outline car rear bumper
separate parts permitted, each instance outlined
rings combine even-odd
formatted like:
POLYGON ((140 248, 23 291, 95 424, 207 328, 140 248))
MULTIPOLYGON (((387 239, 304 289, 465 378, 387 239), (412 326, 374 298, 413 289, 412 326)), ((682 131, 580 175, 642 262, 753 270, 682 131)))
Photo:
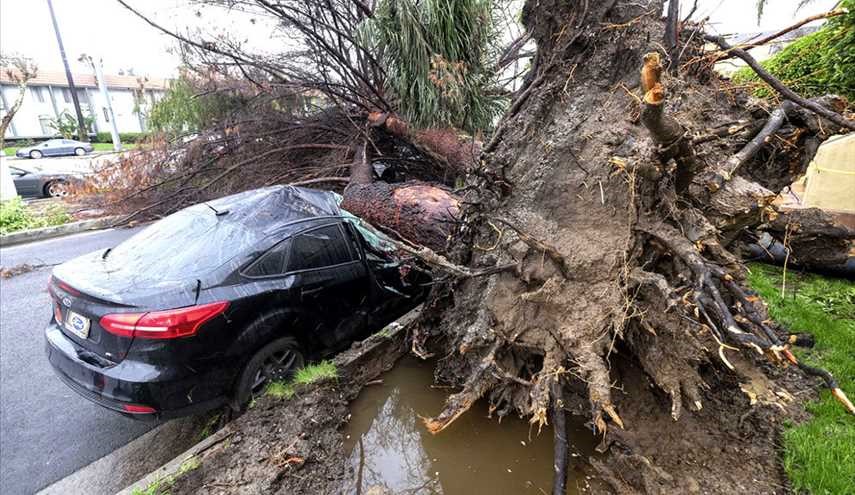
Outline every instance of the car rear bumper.
POLYGON ((47 357, 57 375, 64 383, 81 396, 103 407, 141 419, 174 418, 203 412, 223 405, 227 402, 224 390, 217 394, 211 394, 210 387, 200 386, 210 382, 204 373, 188 373, 183 376, 178 375, 171 369, 129 360, 110 366, 103 366, 80 359, 87 354, 84 349, 66 337, 55 323, 51 321, 45 332, 47 357), (154 411, 133 412, 141 408, 151 407, 154 411), (200 397, 200 390, 206 394, 200 397))

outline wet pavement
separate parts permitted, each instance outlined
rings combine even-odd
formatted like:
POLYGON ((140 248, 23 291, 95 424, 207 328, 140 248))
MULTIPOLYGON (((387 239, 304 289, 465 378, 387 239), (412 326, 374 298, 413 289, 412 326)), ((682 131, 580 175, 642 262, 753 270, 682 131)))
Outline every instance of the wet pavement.
MULTIPOLYGON (((526 420, 507 416, 501 423, 495 418, 489 419, 487 402, 481 401, 440 434, 430 435, 419 418, 437 414, 451 390, 433 387, 433 364, 404 357, 391 372, 382 376, 383 384, 366 387, 351 405, 352 417, 345 430, 345 448, 350 454, 351 479, 342 487, 342 494, 441 494, 445 495, 487 493, 496 495, 551 493, 552 475, 552 430, 546 426, 540 434, 526 420)), ((568 416, 568 433, 571 439, 571 454, 567 494, 583 493, 588 487, 583 460, 594 451, 595 439, 579 417, 568 416)))
MULTIPOLYGON (((55 376, 44 354, 43 330, 50 318, 50 300, 46 290, 51 268, 47 267, 0 281, 0 425, 0 493, 17 495, 32 493, 124 445, 154 427, 156 423, 146 423, 129 419, 95 405, 72 391, 55 376)), ((0 249, 0 265, 13 266, 25 263, 32 265, 52 265, 95 250, 113 246, 140 229, 119 229, 87 233, 0 249)))

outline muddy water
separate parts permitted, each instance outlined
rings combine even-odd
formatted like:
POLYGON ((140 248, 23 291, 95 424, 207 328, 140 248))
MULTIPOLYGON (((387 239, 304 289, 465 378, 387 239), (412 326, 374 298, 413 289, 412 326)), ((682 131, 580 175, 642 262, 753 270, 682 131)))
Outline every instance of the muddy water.
MULTIPOLYGON (((431 388, 433 364, 419 361, 413 358, 404 358, 393 370, 382 376, 383 384, 366 387, 351 405, 352 417, 344 432, 351 476, 342 488, 342 493, 365 495, 412 494, 474 495, 479 494, 551 494, 552 472, 552 430, 545 427, 538 437, 536 428, 530 429, 528 421, 506 416, 501 423, 487 417, 487 404, 481 401, 436 437, 427 432, 419 418, 438 414, 450 390, 431 388)), ((568 415, 568 432, 572 443, 567 494, 584 493, 588 486, 583 469, 583 460, 593 451, 594 438, 578 418, 568 415)))

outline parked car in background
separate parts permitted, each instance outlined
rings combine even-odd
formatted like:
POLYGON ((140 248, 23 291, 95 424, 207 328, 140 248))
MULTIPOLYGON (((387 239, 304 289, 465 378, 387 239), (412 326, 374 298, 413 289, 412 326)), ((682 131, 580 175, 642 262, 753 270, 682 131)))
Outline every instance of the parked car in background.
POLYGON ((38 159, 43 157, 58 156, 69 156, 73 155, 82 156, 93 151, 93 146, 89 143, 67 139, 52 139, 29 147, 21 148, 16 151, 16 156, 20 158, 27 158, 38 159))
POLYGON ((69 193, 69 186, 75 184, 83 184, 83 179, 82 175, 77 173, 53 172, 48 172, 38 169, 32 169, 9 165, 9 167, 17 194, 24 197, 66 197, 69 193))
POLYGON ((431 281, 426 271, 399 257, 389 240, 338 206, 341 198, 334 193, 287 186, 276 186, 246 192, 193 206, 162 219, 117 246, 77 258, 55 268, 48 288, 52 298, 53 316, 45 331, 47 356, 60 379, 79 394, 107 408, 138 417, 173 417, 191 414, 228 404, 238 409, 263 391, 271 380, 287 380, 305 361, 327 356, 376 331, 421 302, 431 281))

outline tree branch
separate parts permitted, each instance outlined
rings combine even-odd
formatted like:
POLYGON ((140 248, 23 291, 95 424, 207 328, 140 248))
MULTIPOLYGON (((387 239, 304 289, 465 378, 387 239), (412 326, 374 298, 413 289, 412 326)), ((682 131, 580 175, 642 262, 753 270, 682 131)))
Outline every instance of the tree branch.
POLYGON ((742 49, 731 46, 722 36, 708 35, 703 36, 706 40, 716 44, 723 50, 732 54, 745 61, 763 81, 773 88, 785 98, 802 107, 807 109, 824 118, 840 126, 851 130, 855 130, 855 122, 851 121, 813 101, 807 99, 800 96, 763 68, 752 56, 742 49))
MULTIPOLYGON (((738 48, 748 50, 765 44, 801 27, 806 24, 817 20, 830 18, 842 15, 846 13, 846 10, 842 9, 835 9, 830 11, 808 17, 792 25, 782 29, 759 40, 742 45, 738 45, 738 48)), ((725 54, 725 56, 717 60, 720 60, 730 58, 730 54, 725 54)))

